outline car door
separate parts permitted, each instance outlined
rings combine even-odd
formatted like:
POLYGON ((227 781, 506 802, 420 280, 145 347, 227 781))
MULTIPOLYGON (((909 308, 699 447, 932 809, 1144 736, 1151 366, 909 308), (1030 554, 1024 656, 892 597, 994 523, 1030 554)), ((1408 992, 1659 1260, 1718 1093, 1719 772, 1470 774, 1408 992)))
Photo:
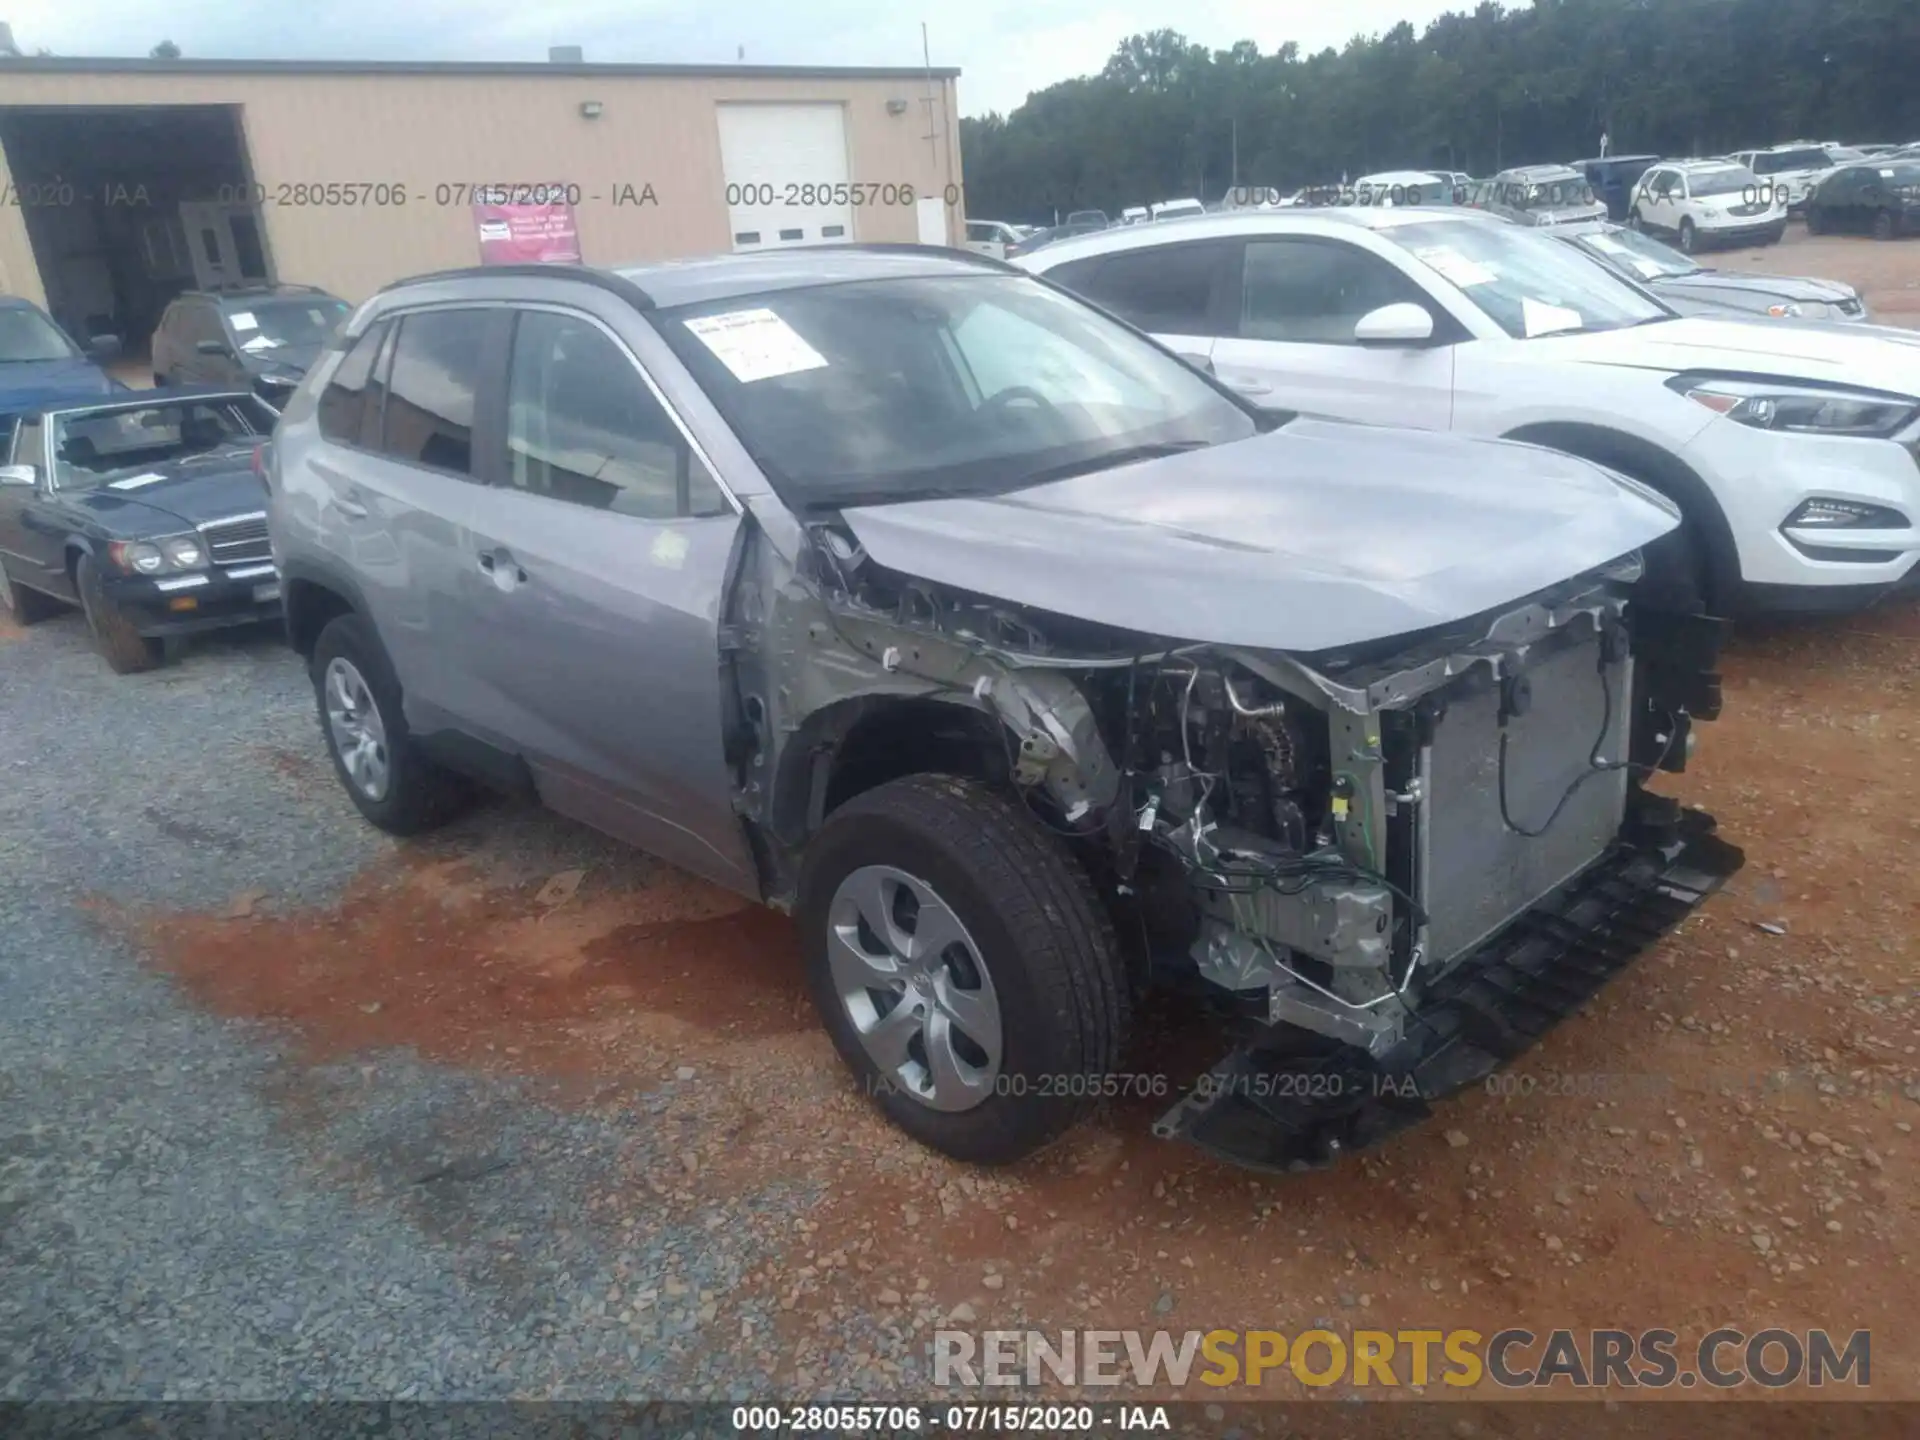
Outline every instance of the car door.
POLYGON ((45 449, 45 423, 36 418, 19 421, 5 456, 6 464, 32 467, 38 480, 34 486, 8 484, 0 487, 0 555, 9 574, 32 587, 73 598, 73 590, 66 577, 64 561, 65 528, 58 526, 53 515, 53 494, 45 449))
POLYGON ((1219 380, 1260 403, 1356 420, 1442 430, 1451 428, 1454 355, 1449 342, 1458 324, 1411 277, 1387 259, 1344 240, 1317 236, 1248 237, 1240 265, 1235 319, 1231 331, 1213 346, 1211 363, 1219 380), (1404 303, 1419 306, 1433 318, 1435 342, 1386 347, 1358 344, 1354 330, 1361 318, 1385 306, 1404 303))
POLYGON ((498 430, 499 416, 476 403, 486 375, 502 366, 509 314, 499 308, 447 306, 403 311, 370 327, 343 359, 317 402, 317 422, 328 443, 316 446, 310 464, 326 495, 315 518, 322 547, 341 556, 347 573, 355 577, 401 683, 408 724, 419 735, 453 729, 478 706, 467 667, 471 650, 484 644, 470 610, 467 577, 473 551, 470 533, 474 498, 487 476, 481 467, 497 450, 485 441, 498 430))
POLYGON ((1217 337, 1230 333, 1237 245, 1229 240, 1204 240, 1136 247, 1058 266, 1045 272, 1047 278, 1119 316, 1203 368, 1210 364, 1217 337))
POLYGON ((1674 197, 1675 172, 1665 168, 1654 168, 1643 177, 1631 214, 1637 217, 1642 227, 1651 230, 1668 230, 1676 224, 1674 197))
POLYGON ((476 646, 460 658, 474 675, 484 736, 526 759, 542 797, 550 806, 723 885, 757 894, 754 863, 734 810, 722 739, 728 723, 719 625, 741 527, 738 510, 631 350, 603 320, 577 309, 527 307, 516 309, 506 374, 501 464, 496 482, 481 492, 464 578, 476 646))

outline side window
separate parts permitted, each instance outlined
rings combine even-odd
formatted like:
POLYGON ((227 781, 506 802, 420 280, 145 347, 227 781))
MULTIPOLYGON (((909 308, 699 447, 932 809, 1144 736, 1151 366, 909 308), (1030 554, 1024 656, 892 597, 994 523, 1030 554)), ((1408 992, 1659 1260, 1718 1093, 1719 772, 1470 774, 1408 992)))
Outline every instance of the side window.
POLYGON ((43 448, 44 426, 39 420, 21 420, 15 427, 9 454, 9 463, 31 465, 45 480, 44 452, 43 448))
POLYGON ((453 309, 416 312, 402 317, 388 368, 380 449, 393 458, 461 476, 473 474, 473 425, 490 312, 480 309, 453 309))
POLYGON ((1105 264, 1105 257, 1097 256, 1057 266, 1046 272, 1046 279, 1071 291, 1089 298, 1094 298, 1095 277, 1105 264))
POLYGON ((1254 239, 1246 245, 1240 335, 1246 339, 1319 344, 1353 344, 1355 324, 1369 312, 1391 303, 1410 302, 1428 308, 1422 290, 1389 263, 1345 242, 1314 239, 1254 239))
MULTIPOLYGON (((1215 242, 1164 246, 1124 251, 1106 256, 1097 273, 1077 287, 1080 293, 1146 332, 1207 336, 1214 330, 1211 318, 1214 289, 1227 247, 1215 242)), ((1064 281, 1064 266, 1053 277, 1064 281)))
POLYGON ((386 335, 386 321, 380 321, 367 329, 334 370, 334 378, 328 381, 314 409, 322 434, 337 445, 361 445, 361 430, 367 416, 367 382, 372 379, 372 364, 386 335))
POLYGON ((513 339, 507 414, 507 483, 522 490, 578 505, 653 520, 726 514, 732 507, 623 349, 598 327, 585 319, 541 311, 524 311, 518 316, 513 339))
POLYGON ((385 322, 377 322, 358 338, 336 368, 332 377, 317 401, 316 412, 318 426, 323 436, 334 443, 360 445, 374 363, 388 328, 385 322))

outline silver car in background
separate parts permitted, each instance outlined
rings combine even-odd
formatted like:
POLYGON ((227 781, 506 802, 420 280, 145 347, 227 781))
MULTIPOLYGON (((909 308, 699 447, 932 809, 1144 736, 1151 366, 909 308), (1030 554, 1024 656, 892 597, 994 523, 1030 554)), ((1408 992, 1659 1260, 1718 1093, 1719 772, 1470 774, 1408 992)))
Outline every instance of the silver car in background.
POLYGON ((1703 816, 1642 788, 1654 770, 1684 768, 1694 718, 1716 714, 1718 623, 1635 599, 1641 549, 1674 532, 1674 507, 1588 463, 1537 448, 1260 412, 1139 332, 1045 282, 981 257, 914 247, 848 247, 734 256, 625 270, 503 266, 409 280, 365 303, 287 407, 267 467, 291 641, 310 662, 324 738, 348 797, 372 823, 406 834, 446 820, 479 782, 529 797, 795 917, 811 991, 838 1050, 885 1114, 926 1143, 973 1162, 1010 1161, 1048 1142, 1103 1096, 1161 1095, 1159 1129, 1251 1165, 1295 1169, 1382 1138, 1517 1053, 1713 890, 1740 862, 1703 816), (1227 1055, 1187 1093, 1124 1067, 1128 1038, 1167 1012, 1146 995, 1182 987, 1213 1010, 1227 1055))

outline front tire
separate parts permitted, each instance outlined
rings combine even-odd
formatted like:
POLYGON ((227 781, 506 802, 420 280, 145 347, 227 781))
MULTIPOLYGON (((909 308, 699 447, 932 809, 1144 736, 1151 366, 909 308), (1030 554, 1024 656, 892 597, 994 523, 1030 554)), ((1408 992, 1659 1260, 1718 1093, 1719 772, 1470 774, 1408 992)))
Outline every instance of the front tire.
POLYGON ((1678 233, 1678 246, 1681 251, 1689 255, 1696 253, 1698 242, 1697 228, 1691 218, 1682 218, 1678 233))
POLYGON ((48 618, 63 607, 53 598, 14 582, 6 570, 4 561, 0 561, 0 610, 16 624, 24 627, 48 618))
POLYGON ((152 669, 165 662, 164 640, 141 635, 131 619, 105 594, 101 573, 93 555, 82 555, 78 560, 75 579, 83 610, 97 650, 114 673, 124 675, 152 669))
POLYGON ((1130 995, 1111 923, 1078 861, 1019 804, 973 781, 923 773, 876 787, 835 810, 806 852, 796 906, 813 998, 838 1052, 888 1118, 920 1142, 962 1161, 1001 1165, 1027 1156, 1069 1130, 1101 1095, 1118 1063, 1128 1026, 1130 995))
POLYGON ((1630 210, 1626 222, 1629 228, 1637 232, 1644 232, 1646 228, 1639 211, 1636 206, 1630 210))
POLYGON ((1826 234, 1827 225, 1823 212, 1820 208, 1809 205, 1805 212, 1805 223, 1808 234, 1815 236, 1826 234))
POLYGON ((314 646, 311 668, 321 726, 338 777, 361 815, 377 827, 395 835, 411 835, 439 826, 457 815, 470 798, 470 790, 460 778, 433 763, 416 745, 406 725, 399 685, 369 625, 357 614, 338 616, 323 628, 314 646))
POLYGON ((1899 229, 1898 221, 1892 211, 1883 209, 1876 212, 1872 224, 1872 236, 1879 241, 1890 241, 1898 237, 1899 229))

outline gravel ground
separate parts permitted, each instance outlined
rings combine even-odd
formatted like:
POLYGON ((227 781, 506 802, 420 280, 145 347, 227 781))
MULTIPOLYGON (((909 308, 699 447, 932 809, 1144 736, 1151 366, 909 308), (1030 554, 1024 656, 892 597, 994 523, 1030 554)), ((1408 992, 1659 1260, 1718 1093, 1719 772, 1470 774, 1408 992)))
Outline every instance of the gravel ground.
MULTIPOLYGON (((602 1203, 608 1174, 667 1162, 649 1150, 662 1100, 557 1109, 513 1077, 446 1069, 401 1050, 313 1068, 292 1061, 284 1034, 195 1009, 172 981, 143 967, 112 918, 130 910, 219 908, 251 890, 287 905, 326 905, 354 873, 393 865, 393 846, 357 818, 332 787, 290 779, 278 757, 316 751, 312 700, 299 664, 272 635, 202 641, 176 666, 142 677, 112 677, 91 653, 76 618, 0 638, 5 786, 0 792, 0 909, 7 917, 8 959, 0 968, 0 1308, 0 1398, 694 1397, 728 1392, 731 1369, 712 1345, 700 1352, 701 1311, 754 1261, 756 1209, 789 1210, 806 1196, 776 1187, 730 1200, 724 1227, 617 1212, 602 1203), (659 1299, 638 1313, 621 1295, 659 1299)), ((540 870, 609 857, 593 837, 527 812, 488 812, 491 851, 540 870)))

